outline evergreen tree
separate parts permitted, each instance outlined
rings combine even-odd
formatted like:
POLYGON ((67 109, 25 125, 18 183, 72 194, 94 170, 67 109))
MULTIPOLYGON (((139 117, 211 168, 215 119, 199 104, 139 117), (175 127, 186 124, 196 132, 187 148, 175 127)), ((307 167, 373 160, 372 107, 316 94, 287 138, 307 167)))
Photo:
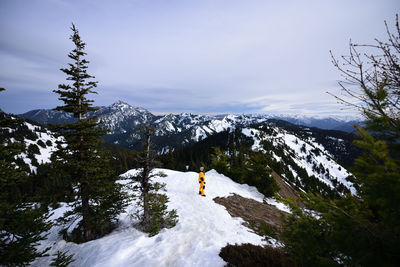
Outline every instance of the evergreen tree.
POLYGON ((211 155, 211 168, 215 169, 218 172, 227 175, 229 171, 230 165, 228 161, 230 161, 229 160, 228 156, 224 153, 223 153, 219 147, 213 147, 213 152, 211 155))
POLYGON ((120 192, 121 185, 116 183, 117 176, 113 172, 109 164, 109 160, 99 148, 101 141, 100 137, 106 133, 100 126, 97 117, 87 117, 87 112, 97 110, 92 105, 93 100, 87 98, 88 93, 97 93, 93 90, 98 83, 90 79, 95 78, 87 73, 88 61, 83 57, 87 54, 83 51, 86 45, 81 39, 78 31, 72 23, 71 29, 73 33, 70 38, 76 47, 67 55, 74 62, 68 64, 69 68, 60 69, 67 75, 67 79, 72 84, 60 84, 55 92, 60 95, 59 99, 64 102, 64 106, 57 106, 57 110, 72 113, 77 120, 76 122, 55 126, 62 131, 68 145, 61 148, 53 155, 53 163, 67 174, 76 194, 75 200, 72 204, 73 210, 65 214, 64 219, 68 220, 76 214, 82 217, 78 227, 74 231, 71 236, 65 236, 77 242, 85 242, 99 237, 111 231, 117 216, 124 208, 124 195, 120 192))
POLYGON ((396 34, 391 34, 386 25, 390 40, 386 43, 378 41, 378 45, 368 46, 379 50, 379 54, 367 56, 364 61, 361 53, 357 52, 357 45, 351 44, 350 49, 351 53, 350 57, 343 57, 347 66, 343 68, 334 59, 334 63, 345 76, 360 87, 360 92, 354 92, 354 88, 348 89, 341 84, 343 89, 357 101, 354 105, 359 108, 367 120, 366 129, 356 126, 360 138, 353 143, 365 150, 357 160, 352 170, 358 190, 357 195, 348 194, 342 198, 334 200, 329 200, 317 195, 308 194, 303 196, 303 201, 308 209, 302 210, 292 203, 293 215, 286 220, 282 235, 287 249, 304 265, 323 265, 332 266, 341 264, 355 266, 397 266, 400 259, 400 227, 398 223, 400 219, 400 211, 399 207, 400 197, 400 163, 399 159, 400 115, 399 99, 400 79, 400 28, 397 16, 396 19, 396 34))
POLYGON ((240 183, 245 183, 252 186, 256 186, 259 191, 267 197, 273 196, 279 189, 275 181, 271 175, 271 170, 268 166, 267 156, 261 152, 254 152, 249 148, 246 149, 243 145, 237 148, 232 146, 230 149, 235 149, 236 152, 228 156, 227 153, 222 152, 220 148, 216 147, 213 148, 214 152, 211 156, 211 168, 213 168, 219 172, 224 174, 240 183))
POLYGON ((165 194, 161 194, 157 191, 165 190, 165 184, 151 181, 154 177, 165 177, 165 174, 161 173, 155 173, 153 169, 161 164, 156 159, 156 155, 155 151, 151 149, 151 137, 154 133, 154 129, 150 123, 143 123, 142 128, 142 133, 144 137, 142 143, 144 147, 144 151, 137 158, 139 166, 141 166, 137 175, 131 177, 133 184, 133 188, 136 193, 135 197, 138 197, 138 210, 134 216, 139 220, 140 227, 151 236, 158 234, 162 228, 170 228, 176 225, 178 221, 176 211, 177 210, 167 211, 168 198, 165 194))
MULTIPOLYGON (((29 175, 30 169, 26 164, 22 163, 18 165, 16 163, 16 158, 20 153, 25 152, 25 143, 13 142, 4 138, 0 138, 0 261, 0 265, 13 266, 22 266, 27 265, 37 257, 43 256, 46 251, 38 251, 35 247, 41 240, 45 239, 44 232, 50 229, 51 225, 47 220, 49 216, 44 210, 34 203, 31 196, 24 189, 24 185, 30 182, 31 178, 29 175)), ((0 137, 6 132, 8 133, 8 128, 12 125, 21 121, 17 119, 13 119, 0 112, 0 137)))
POLYGON ((389 154, 393 157, 400 159, 400 93, 400 25, 397 13, 394 33, 391 31, 385 20, 387 36, 387 41, 381 41, 377 39, 375 44, 365 45, 350 43, 349 55, 341 57, 341 61, 332 56, 334 66, 342 73, 344 80, 338 83, 341 87, 344 95, 348 96, 348 100, 335 96, 341 103, 357 108, 366 119, 366 129, 370 131, 375 137, 387 143, 389 147, 389 154), (365 51, 359 51, 365 48, 369 49, 365 51))
POLYGON ((258 152, 260 153, 252 153, 249 159, 245 164, 247 180, 246 182, 250 185, 256 186, 259 191, 267 197, 271 197, 277 192, 279 191, 279 188, 271 174, 271 169, 267 166, 267 162, 265 154, 258 152))
POLYGON ((68 251, 65 252, 57 251, 56 257, 53 259, 50 265, 50 266, 59 267, 66 267, 70 265, 73 261, 76 261, 73 259, 73 255, 67 255, 68 251))

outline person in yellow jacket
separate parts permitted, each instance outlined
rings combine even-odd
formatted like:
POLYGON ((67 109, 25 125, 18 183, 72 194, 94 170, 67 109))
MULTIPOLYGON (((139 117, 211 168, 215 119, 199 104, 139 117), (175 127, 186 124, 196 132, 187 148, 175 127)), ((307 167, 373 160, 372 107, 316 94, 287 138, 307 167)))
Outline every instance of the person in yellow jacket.
POLYGON ((199 180, 200 187, 199 189, 199 193, 200 195, 205 197, 206 196, 204 192, 205 188, 205 185, 206 181, 205 183, 204 167, 200 167, 199 180))

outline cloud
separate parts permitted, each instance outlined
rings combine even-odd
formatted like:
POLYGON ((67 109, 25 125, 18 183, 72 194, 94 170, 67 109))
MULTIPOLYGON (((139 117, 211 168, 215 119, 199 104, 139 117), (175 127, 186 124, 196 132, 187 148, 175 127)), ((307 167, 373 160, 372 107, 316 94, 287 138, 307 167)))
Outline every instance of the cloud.
POLYGON ((158 112, 180 112, 189 111, 207 113, 291 112, 296 113, 341 112, 333 97, 326 95, 326 91, 338 92, 336 81, 341 78, 330 62, 329 49, 340 55, 346 54, 349 38, 362 43, 372 42, 375 37, 384 39, 384 20, 393 21, 397 1, 392 0, 381 3, 374 1, 294 1, 280 2, 249 0, 195 1, 120 1, 116 3, 108 1, 36 1, 23 2, 4 0, 0 9, 0 30, 3 37, 0 41, 0 59, 1 86, 12 90, 16 98, 23 96, 31 100, 12 105, 0 99, 0 107, 9 112, 21 112, 32 106, 43 107, 44 103, 34 96, 37 92, 46 99, 52 99, 48 104, 59 105, 57 98, 50 89, 65 81, 65 75, 58 70, 69 62, 67 55, 72 48, 72 43, 69 39, 71 21, 76 24, 83 40, 87 43, 86 51, 90 62, 88 72, 99 81, 99 95, 93 97, 98 105, 108 105, 117 99, 158 112))

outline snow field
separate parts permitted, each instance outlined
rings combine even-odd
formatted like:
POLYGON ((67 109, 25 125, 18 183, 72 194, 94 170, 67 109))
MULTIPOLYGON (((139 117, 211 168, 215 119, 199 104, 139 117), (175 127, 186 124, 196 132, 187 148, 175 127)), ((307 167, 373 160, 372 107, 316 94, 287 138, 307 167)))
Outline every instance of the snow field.
MULTIPOLYGON (((31 144, 36 145, 39 149, 39 154, 33 154, 39 164, 49 163, 50 161, 51 154, 57 150, 57 142, 64 142, 64 137, 55 137, 53 133, 49 131, 43 132, 37 131, 41 128, 39 126, 35 126, 27 122, 23 122, 28 128, 29 130, 38 135, 38 139, 34 141, 25 138, 23 142, 27 149, 31 144), (45 148, 37 144, 41 140, 45 144, 45 148), (46 143, 47 141, 51 141, 51 145, 49 147, 46 143)), ((32 165, 32 160, 28 157, 27 153, 21 153, 15 157, 18 158, 22 158, 26 164, 28 164, 32 172, 36 173, 37 167, 32 165)), ((16 142, 15 138, 10 138, 8 142, 12 143, 16 142)), ((9 133, 15 130, 8 128, 9 133)))
MULTIPOLYGON (((309 176, 313 175, 334 189, 332 182, 326 178, 325 174, 319 173, 313 170, 312 163, 307 162, 306 157, 310 153, 313 161, 318 167, 320 163, 324 168, 328 168, 331 176, 344 185, 350 190, 352 194, 356 194, 356 191, 352 183, 347 181, 346 179, 350 174, 345 168, 341 166, 333 160, 331 155, 325 149, 322 145, 312 140, 305 141, 281 129, 275 137, 271 136, 262 136, 259 130, 250 128, 242 128, 242 133, 247 136, 253 138, 254 142, 252 149, 255 151, 265 151, 260 144, 262 140, 272 140, 273 144, 276 145, 283 143, 295 152, 296 157, 292 157, 293 161, 298 165, 304 167, 309 176), (314 148, 318 148, 322 152, 318 156, 310 152, 314 148), (307 152, 305 153, 301 151, 303 144, 307 152)), ((297 173, 288 165, 294 176, 297 177, 297 173)), ((281 159, 273 153, 274 158, 280 162, 281 159)))
MULTIPOLYGON (((224 266, 225 262, 218 256, 220 249, 228 244, 252 243, 258 245, 264 244, 261 237, 242 225, 243 219, 231 217, 224 207, 211 200, 216 197, 225 197, 233 193, 262 202, 264 196, 254 187, 238 184, 213 170, 205 173, 206 182, 205 197, 198 195, 199 184, 198 179, 198 173, 192 172, 180 172, 163 169, 156 169, 168 175, 164 178, 157 178, 153 180, 166 183, 167 193, 170 201, 168 205, 169 209, 176 209, 179 217, 179 222, 174 228, 162 230, 158 235, 151 237, 132 227, 133 220, 128 214, 136 209, 133 205, 129 206, 126 212, 120 215, 120 223, 117 229, 105 237, 82 244, 66 242, 57 234, 61 227, 57 226, 53 227, 47 240, 43 241, 39 248, 51 246, 50 254, 55 254, 58 250, 67 251, 74 254, 75 261, 72 266, 168 266, 224 266)), ((32 266, 48 266, 51 261, 49 256, 35 261, 32 266)), ((65 206, 55 210, 52 219, 58 218, 67 207, 65 206)), ((134 169, 120 176, 125 177, 136 172, 134 169)), ((127 183, 123 179, 122 183, 127 183)))

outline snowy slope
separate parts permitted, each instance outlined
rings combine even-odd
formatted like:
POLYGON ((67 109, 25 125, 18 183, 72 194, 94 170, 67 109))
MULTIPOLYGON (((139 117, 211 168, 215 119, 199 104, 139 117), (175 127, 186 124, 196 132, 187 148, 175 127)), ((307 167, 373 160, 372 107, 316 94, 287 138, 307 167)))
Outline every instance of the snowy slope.
MULTIPOLYGON (((39 164, 50 163, 50 158, 52 153, 57 150, 57 142, 66 142, 62 136, 56 137, 54 133, 48 130, 42 130, 40 126, 35 126, 25 121, 25 125, 32 131, 37 133, 38 139, 34 140, 25 139, 24 142, 27 148, 30 144, 35 145, 39 148, 39 153, 33 155, 39 164), (43 146, 37 144, 41 141, 45 145, 43 146), (41 130, 41 132, 36 132, 37 130, 41 130)), ((29 166, 32 172, 36 172, 37 167, 32 164, 31 160, 26 153, 22 153, 17 157, 21 157, 29 166)))
MULTIPOLYGON (((352 174, 335 161, 333 156, 320 144, 311 138, 305 140, 281 128, 270 126, 269 129, 271 133, 269 134, 258 129, 250 128, 246 128, 242 129, 242 133, 247 136, 253 138, 254 143, 252 147, 254 151, 270 152, 276 161, 282 161, 281 157, 275 154, 276 151, 283 153, 287 157, 291 158, 292 161, 299 166, 305 169, 309 177, 313 176, 329 186, 330 188, 335 189, 336 185, 339 183, 349 189, 352 194, 356 194, 356 190, 351 182, 347 181, 346 178, 352 174), (277 147, 280 149, 273 151, 265 151, 263 144, 263 142, 269 142, 273 147, 277 147)), ((286 163, 295 179, 299 179, 299 174, 291 167, 289 163, 286 163)), ((286 178, 283 174, 282 176, 286 178)))
POLYGON ((266 122, 268 118, 255 117, 244 115, 234 115, 230 114, 225 116, 221 118, 214 118, 206 122, 202 125, 197 125, 194 127, 192 127, 192 133, 191 137, 192 141, 197 142, 213 134, 228 130, 229 129, 233 129, 237 127, 241 127, 259 123, 266 122))
POLYGON ((15 157, 16 161, 19 158, 23 160, 29 167, 32 172, 36 172, 38 165, 50 162, 50 157, 53 152, 57 150, 57 143, 64 143, 65 141, 62 136, 58 136, 54 133, 41 126, 24 121, 18 120, 14 117, 9 115, 5 115, 14 120, 11 127, 4 128, 0 128, 0 140, 3 144, 7 144, 17 142, 24 144, 26 150, 15 157))
MULTIPOLYGON (((223 206, 216 204, 212 199, 217 196, 222 197, 233 193, 262 202, 264 196, 253 187, 237 184, 227 177, 219 174, 212 170, 206 173, 206 197, 198 196, 198 174, 193 172, 180 172, 162 169, 167 174, 167 178, 158 178, 158 180, 166 183, 170 209, 176 209, 179 216, 179 222, 174 228, 163 230, 156 236, 150 237, 132 227, 133 222, 127 213, 121 214, 119 227, 108 235, 100 239, 81 244, 70 243, 63 241, 57 233, 61 228, 57 226, 53 227, 47 240, 41 244, 40 248, 51 246, 50 254, 55 254, 57 250, 66 251, 75 254, 73 266, 141 266, 224 266, 225 262, 218 256, 220 249, 228 244, 252 243, 258 245, 263 243, 262 237, 258 236, 242 225, 242 219, 231 217, 223 206)), ((52 258, 47 257, 36 260, 32 266, 47 266, 52 258)), ((63 207, 54 211, 53 220, 67 208, 63 207)), ((135 209, 132 204, 126 211, 130 212, 135 209)), ((135 171, 133 170, 121 175, 125 177, 135 171)))

